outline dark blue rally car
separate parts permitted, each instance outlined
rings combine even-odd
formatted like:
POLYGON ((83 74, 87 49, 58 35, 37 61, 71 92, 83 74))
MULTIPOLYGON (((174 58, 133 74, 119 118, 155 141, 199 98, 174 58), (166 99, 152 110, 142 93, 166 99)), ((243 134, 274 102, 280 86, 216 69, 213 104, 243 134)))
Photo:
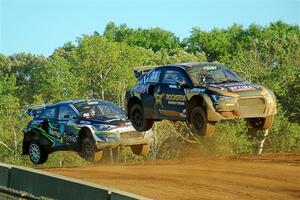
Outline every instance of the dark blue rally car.
POLYGON ((145 155, 149 152, 149 147, 153 140, 151 132, 139 132, 135 130, 122 109, 110 102, 102 100, 74 100, 72 101, 62 102, 51 105, 44 106, 28 109, 28 112, 33 118, 24 130, 23 147, 22 152, 23 156, 28 154, 32 162, 36 164, 44 163, 47 159, 49 154, 55 151, 64 150, 70 150, 77 151, 79 155, 89 161, 99 161, 102 156, 103 149, 108 148, 116 148, 122 146, 130 146, 133 153, 137 155, 145 155))
POLYGON ((172 64, 161 66, 148 66, 135 69, 134 73, 138 80, 137 84, 130 90, 126 92, 126 111, 135 129, 139 131, 146 131, 152 128, 153 122, 165 119, 175 121, 186 121, 190 126, 192 131, 200 136, 204 136, 212 134, 216 123, 220 121, 241 118, 247 120, 252 127, 261 130, 266 130, 270 128, 274 119, 276 112, 276 98, 273 92, 263 86, 244 80, 224 65, 215 63, 196 62, 172 64))

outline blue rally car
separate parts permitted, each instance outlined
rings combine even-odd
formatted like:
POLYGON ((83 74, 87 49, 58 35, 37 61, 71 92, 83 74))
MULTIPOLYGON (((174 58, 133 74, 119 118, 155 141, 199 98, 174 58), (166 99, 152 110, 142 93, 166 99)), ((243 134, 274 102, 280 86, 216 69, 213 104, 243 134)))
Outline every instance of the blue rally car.
POLYGON ((98 161, 102 158, 102 153, 105 148, 116 148, 122 146, 130 146, 133 153, 137 155, 147 155, 150 145, 153 141, 152 134, 136 131, 126 116, 124 111, 117 106, 110 102, 102 100, 75 100, 73 101, 62 102, 50 105, 29 109, 28 112, 33 118, 24 130, 23 146, 22 151, 22 155, 28 155, 33 163, 38 164, 44 163, 47 159, 49 154, 55 151, 64 150, 70 150, 77 151, 79 155, 88 161, 98 161))

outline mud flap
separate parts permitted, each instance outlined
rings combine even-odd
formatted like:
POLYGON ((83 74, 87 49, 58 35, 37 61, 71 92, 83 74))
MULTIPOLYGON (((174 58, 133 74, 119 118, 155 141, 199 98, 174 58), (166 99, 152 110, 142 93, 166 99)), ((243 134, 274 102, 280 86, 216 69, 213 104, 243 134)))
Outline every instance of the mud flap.
POLYGON ((263 151, 263 149, 264 143, 268 136, 269 132, 268 128, 267 130, 262 130, 263 134, 264 135, 260 138, 260 142, 257 150, 257 155, 261 155, 263 151))

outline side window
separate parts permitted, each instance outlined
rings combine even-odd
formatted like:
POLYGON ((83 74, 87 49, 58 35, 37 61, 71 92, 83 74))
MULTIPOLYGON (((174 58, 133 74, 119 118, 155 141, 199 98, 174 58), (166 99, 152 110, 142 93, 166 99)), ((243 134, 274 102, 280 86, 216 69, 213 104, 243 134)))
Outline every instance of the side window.
POLYGON ((162 83, 169 84, 176 84, 180 82, 187 83, 187 81, 184 75, 178 71, 174 70, 166 70, 163 78, 162 83))
POLYGON ((150 72, 147 74, 146 80, 146 83, 158 83, 159 81, 161 70, 154 70, 150 72))
POLYGON ((144 84, 145 82, 145 76, 147 75, 143 75, 140 79, 139 77, 139 80, 137 84, 144 84))
POLYGON ((45 119, 54 119, 55 117, 55 108, 50 108, 52 109, 47 109, 40 114, 40 118, 45 119))
POLYGON ((77 116, 75 112, 71 107, 67 106, 62 106, 59 108, 59 112, 58 119, 61 120, 66 120, 75 118, 77 116))

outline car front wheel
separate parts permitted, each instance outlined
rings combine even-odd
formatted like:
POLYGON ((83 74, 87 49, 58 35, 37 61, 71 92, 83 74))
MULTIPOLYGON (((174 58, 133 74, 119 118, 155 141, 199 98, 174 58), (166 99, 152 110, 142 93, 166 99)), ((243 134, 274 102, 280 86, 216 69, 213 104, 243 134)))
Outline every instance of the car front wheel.
POLYGON ((32 141, 29 145, 29 156, 31 161, 35 164, 41 164, 45 162, 48 158, 48 154, 43 148, 37 141, 32 141))
POLYGON ((144 118, 144 114, 142 106, 138 104, 136 104, 131 108, 130 113, 130 119, 134 128, 138 131, 145 131, 150 130, 153 124, 153 120, 144 118))
POLYGON ((193 132, 201 136, 205 136, 210 135, 213 133, 215 126, 215 122, 208 121, 207 118, 206 114, 202 107, 195 107, 192 111, 190 116, 190 120, 193 132))
POLYGON ((90 162, 96 162, 101 160, 102 154, 102 150, 97 150, 95 146, 94 141, 91 137, 87 137, 83 139, 82 144, 81 151, 80 153, 84 159, 90 162))
POLYGON ((254 128, 260 130, 266 130, 270 128, 271 127, 274 120, 274 115, 270 115, 265 118, 254 118, 248 119, 249 124, 254 128))

